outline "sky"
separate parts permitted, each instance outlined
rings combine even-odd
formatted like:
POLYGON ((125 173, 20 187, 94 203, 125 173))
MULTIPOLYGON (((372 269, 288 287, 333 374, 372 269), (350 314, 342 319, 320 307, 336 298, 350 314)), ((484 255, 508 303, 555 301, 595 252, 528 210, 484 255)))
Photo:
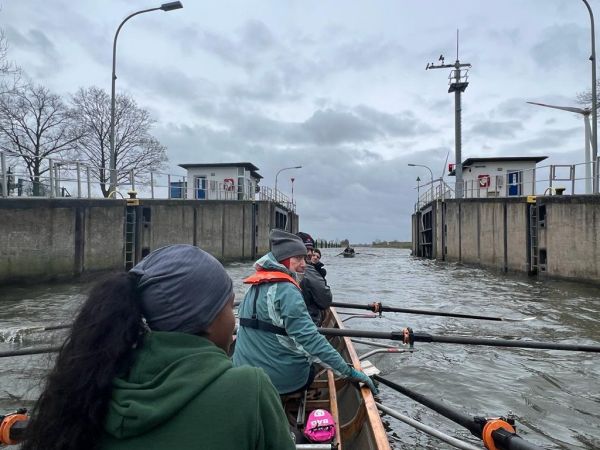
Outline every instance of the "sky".
MULTIPOLYGON (((168 173, 184 175, 179 163, 250 162, 258 166, 262 185, 273 187, 278 169, 302 164, 302 169, 281 171, 277 187, 291 196, 292 177, 301 230, 323 239, 348 239, 355 244, 379 240, 411 240, 410 218, 417 198, 417 177, 426 182, 431 177, 425 167, 408 167, 409 163, 427 165, 437 178, 445 174, 446 161, 454 163, 454 96, 447 93, 449 69, 424 70, 443 53, 447 64, 456 60, 456 32, 460 29, 459 60, 471 64, 468 87, 462 98, 462 160, 470 157, 549 156, 541 165, 583 162, 584 123, 574 114, 527 105, 526 100, 574 107, 577 94, 591 88, 590 21, 584 3, 576 0, 454 0, 373 0, 368 2, 356 0, 235 0, 203 1, 183 0, 184 9, 169 12, 157 11, 135 16, 122 27, 117 46, 117 91, 131 95, 157 121, 152 133, 167 147, 168 173)), ((22 67, 31 80, 67 97, 81 87, 97 86, 110 92, 113 36, 120 22, 131 12, 161 5, 150 0, 5 0, 0 2, 0 25, 9 40, 9 58, 22 67)), ((600 15, 600 0, 589 1, 600 15)))

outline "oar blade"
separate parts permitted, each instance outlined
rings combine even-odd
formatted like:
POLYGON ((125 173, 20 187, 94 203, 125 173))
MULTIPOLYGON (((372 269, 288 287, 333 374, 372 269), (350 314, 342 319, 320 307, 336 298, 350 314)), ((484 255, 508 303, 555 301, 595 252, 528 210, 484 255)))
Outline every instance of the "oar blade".
POLYGON ((531 321, 537 319, 537 317, 535 316, 529 316, 531 317, 519 318, 502 318, 502 321, 511 322, 522 322, 531 321))

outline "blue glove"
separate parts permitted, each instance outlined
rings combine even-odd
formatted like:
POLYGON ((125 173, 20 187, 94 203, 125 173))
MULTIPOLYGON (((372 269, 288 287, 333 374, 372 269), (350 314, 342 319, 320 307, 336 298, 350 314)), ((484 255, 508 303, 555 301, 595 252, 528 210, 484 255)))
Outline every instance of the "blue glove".
POLYGON ((371 378, 361 371, 355 370, 357 369, 352 368, 349 377, 349 379, 355 382, 359 382, 363 383, 369 387, 373 394, 378 394, 379 392, 377 388, 371 378))

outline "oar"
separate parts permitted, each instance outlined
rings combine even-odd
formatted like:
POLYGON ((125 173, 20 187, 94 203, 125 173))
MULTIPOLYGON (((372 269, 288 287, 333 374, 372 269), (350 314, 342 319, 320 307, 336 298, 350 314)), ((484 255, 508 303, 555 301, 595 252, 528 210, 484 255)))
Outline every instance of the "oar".
POLYGON ((331 306, 338 307, 369 310, 376 313, 389 312, 438 316, 451 317, 480 320, 501 321, 509 321, 513 322, 534 320, 536 317, 516 318, 497 317, 491 316, 466 314, 427 310, 402 308, 385 306, 378 302, 364 305, 358 304, 337 302, 333 302, 331 306))
POLYGON ((472 417, 465 414, 438 401, 425 396, 384 378, 378 375, 373 375, 372 378, 381 383, 395 390, 424 405, 465 428, 477 437, 482 439, 487 449, 491 448, 490 444, 502 450, 542 450, 539 446, 529 443, 516 433, 513 426, 514 422, 511 418, 498 418, 490 419, 483 417, 472 417))
POLYGON ((18 356, 29 355, 47 353, 59 352, 61 347, 32 347, 18 350, 0 352, 0 358, 18 356))
POLYGON ((386 332, 349 329, 327 328, 319 328, 319 332, 324 335, 331 336, 343 336, 350 337, 387 339, 400 341, 406 344, 412 345, 416 342, 430 342, 471 345, 522 348, 592 352, 600 352, 600 345, 589 345, 547 342, 531 341, 515 339, 515 340, 495 338, 480 338, 465 336, 452 336, 434 335, 426 333, 415 332, 410 328, 406 328, 401 331, 396 331, 386 332))

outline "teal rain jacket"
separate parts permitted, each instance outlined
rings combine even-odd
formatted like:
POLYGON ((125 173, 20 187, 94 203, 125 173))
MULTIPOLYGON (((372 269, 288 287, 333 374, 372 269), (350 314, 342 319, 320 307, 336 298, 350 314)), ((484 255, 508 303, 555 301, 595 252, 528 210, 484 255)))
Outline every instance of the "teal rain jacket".
MULTIPOLYGON (((350 376, 351 368, 318 331, 307 310, 301 291, 292 282, 274 282, 251 286, 239 307, 239 318, 251 318, 253 309, 255 290, 259 290, 257 301, 257 318, 286 329, 287 336, 241 326, 238 331, 233 360, 234 366, 248 365, 264 369, 280 394, 292 392, 300 388, 307 382, 311 365, 316 362, 325 367, 333 369, 337 374, 346 377, 350 376)), ((278 271, 293 275, 286 267, 276 261, 271 252, 255 262, 255 269, 260 270, 278 271)))

